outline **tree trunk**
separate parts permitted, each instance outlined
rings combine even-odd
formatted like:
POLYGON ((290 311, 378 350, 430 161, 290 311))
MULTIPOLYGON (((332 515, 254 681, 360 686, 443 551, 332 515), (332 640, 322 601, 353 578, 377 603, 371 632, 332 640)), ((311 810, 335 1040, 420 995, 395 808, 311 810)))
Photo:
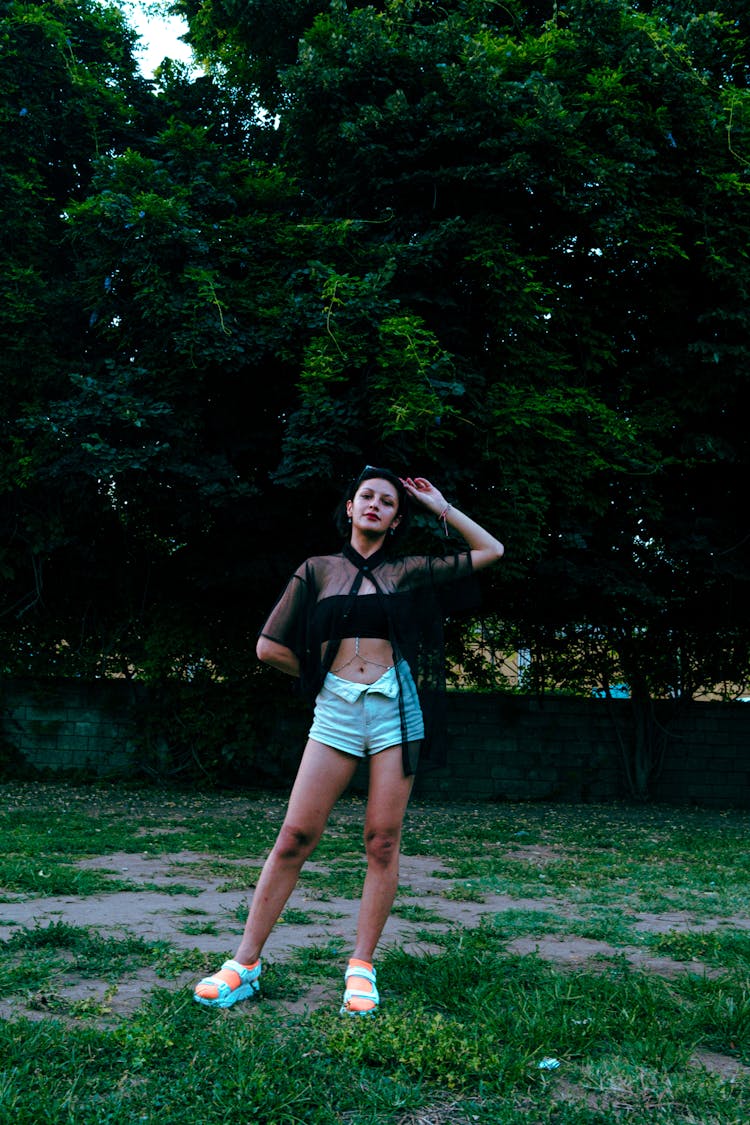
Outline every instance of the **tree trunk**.
POLYGON ((653 785, 658 779, 662 770, 668 732, 656 721, 653 702, 645 682, 639 677, 633 677, 631 684, 630 721, 629 730, 622 731, 611 708, 610 712, 617 734, 625 776, 631 794, 636 800, 645 801, 651 798, 653 785))

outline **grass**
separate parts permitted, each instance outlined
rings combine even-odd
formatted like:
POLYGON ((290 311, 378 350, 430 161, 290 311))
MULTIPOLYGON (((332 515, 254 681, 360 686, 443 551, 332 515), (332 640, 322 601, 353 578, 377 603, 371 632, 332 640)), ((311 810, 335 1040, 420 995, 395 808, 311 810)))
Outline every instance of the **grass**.
MULTIPOLYGON (((750 867, 748 813, 615 807, 415 805, 409 813, 403 848, 408 857, 426 857, 435 877, 416 904, 414 887, 402 887, 393 913, 430 952, 386 947, 377 963, 385 1003, 376 1021, 342 1020, 337 1013, 342 963, 349 949, 340 937, 302 946, 264 971, 262 1000, 228 1012, 210 1012, 196 1006, 180 979, 204 974, 205 952, 109 931, 104 912, 101 929, 58 922, 43 926, 11 926, 0 957, 0 1125, 76 1125, 253 1121, 259 1125, 558 1125, 739 1125, 750 1117, 750 867), (606 942, 599 957, 566 964, 548 963, 534 948, 545 940, 606 942), (632 953, 669 960, 668 974, 638 968, 632 953), (136 981, 145 981, 142 997, 123 1007, 120 996, 136 981), (446 909, 457 909, 471 924, 446 926, 446 909), (317 989, 325 1002, 308 1004, 317 989)), ((80 860, 123 853, 162 857, 169 885, 194 891, 193 876, 247 894, 280 818, 283 801, 267 794, 213 796, 101 786, 2 786, 0 886, 7 900, 0 913, 7 927, 18 895, 83 897, 138 887, 148 910, 149 884, 121 879, 122 870, 82 870, 80 860)), ((361 887, 362 802, 342 801, 303 887, 308 901, 357 898, 361 887)), ((215 920, 197 906, 179 908, 179 928, 189 937, 216 934, 215 920)), ((316 908, 286 910, 281 924, 325 926, 332 915, 316 908)), ((226 922, 241 924, 244 904, 226 922)))

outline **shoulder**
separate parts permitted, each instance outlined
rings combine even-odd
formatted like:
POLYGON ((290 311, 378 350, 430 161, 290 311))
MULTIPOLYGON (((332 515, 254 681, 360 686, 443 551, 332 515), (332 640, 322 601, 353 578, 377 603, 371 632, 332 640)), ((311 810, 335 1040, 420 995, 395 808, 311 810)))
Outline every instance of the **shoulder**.
POLYGON ((294 573, 295 577, 308 581, 311 577, 323 575, 340 566, 344 557, 340 554, 312 556, 303 561, 294 573))
POLYGON ((342 555, 329 554, 331 555, 318 555, 309 557, 302 562, 295 573, 303 572, 307 569, 317 570, 321 569, 325 569, 341 561, 342 555))

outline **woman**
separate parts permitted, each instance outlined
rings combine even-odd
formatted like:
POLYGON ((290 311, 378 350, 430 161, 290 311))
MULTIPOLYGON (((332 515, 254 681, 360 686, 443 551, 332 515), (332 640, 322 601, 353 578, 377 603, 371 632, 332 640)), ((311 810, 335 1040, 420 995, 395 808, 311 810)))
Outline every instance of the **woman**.
POLYGON ((300 680, 316 701, 313 722, 280 832, 261 872, 236 957, 195 987, 195 1000, 210 1007, 227 1007, 258 992, 262 948, 296 884, 302 866, 317 846, 334 804, 351 781, 360 758, 369 759, 369 784, 364 833, 367 863, 354 950, 346 970, 342 1015, 374 1015, 379 1003, 373 957, 397 890, 402 826, 419 754, 425 741, 424 717, 415 683, 427 684, 441 626, 438 587, 491 565, 502 557, 504 548, 494 537, 448 502, 430 482, 422 477, 401 479, 388 470, 367 466, 350 488, 343 507, 349 536, 340 554, 310 558, 294 574, 262 630, 257 646, 258 659, 300 680), (410 498, 463 537, 469 549, 442 557, 414 556, 391 559, 386 546, 406 530, 410 498))

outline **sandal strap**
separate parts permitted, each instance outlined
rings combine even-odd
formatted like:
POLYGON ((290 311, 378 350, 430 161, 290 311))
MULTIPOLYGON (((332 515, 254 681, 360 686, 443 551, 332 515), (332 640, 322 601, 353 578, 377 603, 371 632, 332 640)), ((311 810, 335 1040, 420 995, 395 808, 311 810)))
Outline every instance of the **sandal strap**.
MULTIPOLYGON (((348 966, 345 973, 345 981, 347 984, 350 977, 358 977, 369 981, 373 986, 375 993, 377 993, 376 982, 376 972, 363 967, 353 966, 348 966)), ((371 994, 363 994, 366 996, 371 994)))
POLYGON ((352 999, 360 999, 372 1001, 377 1006, 379 1003, 379 996, 376 989, 374 992, 365 992, 361 990, 346 988, 344 995, 344 1004, 346 1004, 352 999))
POLYGON ((260 961, 251 969, 232 959, 223 963, 220 971, 232 971, 236 973, 244 984, 251 984, 259 978, 260 974, 260 961))

